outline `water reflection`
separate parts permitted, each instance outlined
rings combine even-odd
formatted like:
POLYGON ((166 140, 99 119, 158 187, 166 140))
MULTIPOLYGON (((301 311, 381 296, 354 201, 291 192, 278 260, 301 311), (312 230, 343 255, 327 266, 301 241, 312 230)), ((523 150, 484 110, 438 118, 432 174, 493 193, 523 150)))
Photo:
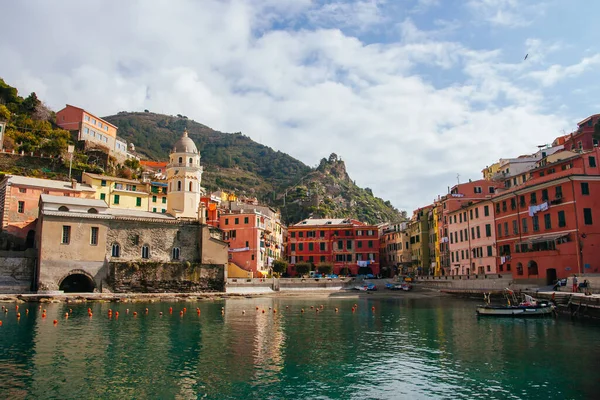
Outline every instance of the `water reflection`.
POLYGON ((357 398, 391 399, 402 398, 592 398, 599 388, 596 370, 600 356, 600 345, 593 339, 598 332, 597 324, 576 324, 564 319, 526 320, 475 318, 474 303, 447 299, 413 300, 258 298, 191 303, 133 304, 92 304, 93 318, 87 316, 87 305, 47 304, 47 318, 41 319, 41 311, 29 305, 30 313, 17 322, 12 308, 0 328, 0 391, 2 397, 71 399, 90 398, 171 398, 184 399, 207 398, 357 398), (119 318, 107 318, 108 308, 119 312, 119 318), (73 307, 73 315, 66 320, 63 314, 73 307), (184 307, 188 310, 182 318, 178 313, 184 307), (200 316, 195 313, 196 306, 202 309, 200 316), (356 301, 359 310, 350 311, 356 301))

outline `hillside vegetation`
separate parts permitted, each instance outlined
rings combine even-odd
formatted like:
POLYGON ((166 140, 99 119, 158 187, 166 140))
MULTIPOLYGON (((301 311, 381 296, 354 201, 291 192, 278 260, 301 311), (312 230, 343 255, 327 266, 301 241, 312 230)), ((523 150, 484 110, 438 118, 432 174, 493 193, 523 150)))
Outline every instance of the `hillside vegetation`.
MULTIPOLYGON (((262 202, 280 209, 285 223, 292 224, 309 217, 354 218, 371 224, 402 219, 402 215, 387 201, 374 197, 370 189, 360 189, 348 176, 343 162, 334 153, 314 169, 287 154, 257 143, 241 133, 222 133, 181 115, 170 116, 147 112, 121 112, 104 118, 118 127, 118 135, 127 141, 135 144, 136 150, 142 157, 155 160, 166 160, 173 145, 186 129, 198 147, 204 168, 203 185, 210 191, 219 189, 257 198, 262 202)), ((6 154, 0 158, 1 172, 56 179, 67 179, 70 157, 67 153, 67 146, 75 143, 76 138, 73 133, 61 129, 56 125, 55 114, 33 93, 26 97, 20 96, 17 89, 0 80, 0 121, 6 121, 4 148, 18 153, 24 152, 27 157, 6 154)), ((97 155, 98 149, 84 150, 76 146, 72 166, 72 177, 80 177, 83 170, 130 178, 139 177, 140 171, 138 164, 129 160, 123 165, 118 164, 110 157, 97 155)))
POLYGON ((201 161, 204 167, 203 186, 210 190, 220 189, 250 196, 256 196, 260 201, 281 209, 284 220, 288 223, 294 223, 309 217, 355 218, 370 223, 401 220, 401 215, 389 202, 375 197, 369 189, 362 189, 355 185, 348 175, 343 162, 334 154, 322 161, 318 168, 312 169, 300 161, 286 154, 255 142, 241 133, 225 133, 217 131, 181 115, 169 116, 148 112, 140 113, 121 112, 104 118, 119 128, 119 136, 135 144, 137 152, 155 160, 167 160, 170 149, 186 129, 198 147, 202 157, 201 161))

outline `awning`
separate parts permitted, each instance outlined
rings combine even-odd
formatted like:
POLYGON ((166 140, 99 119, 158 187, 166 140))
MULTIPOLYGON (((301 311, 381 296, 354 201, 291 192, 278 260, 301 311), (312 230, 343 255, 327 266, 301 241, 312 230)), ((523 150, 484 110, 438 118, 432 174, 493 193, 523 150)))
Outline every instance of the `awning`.
POLYGON ((563 233, 559 234, 553 234, 541 235, 533 237, 528 238, 519 243, 526 244, 532 244, 537 243, 554 241, 561 238, 566 237, 570 234, 567 233, 563 233))

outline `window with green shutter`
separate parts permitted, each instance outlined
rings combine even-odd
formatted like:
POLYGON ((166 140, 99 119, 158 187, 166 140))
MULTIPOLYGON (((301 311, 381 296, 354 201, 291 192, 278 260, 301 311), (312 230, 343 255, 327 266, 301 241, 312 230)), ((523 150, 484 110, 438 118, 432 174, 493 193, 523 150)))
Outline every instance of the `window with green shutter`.
POLYGON ((141 197, 137 197, 136 200, 136 206, 139 207, 141 206, 142 202, 142 201, 141 197))
POLYGON ((165 204, 167 203, 167 198, 166 197, 162 197, 162 203, 165 204))
POLYGON ((115 204, 119 204, 120 196, 118 195, 114 195, 114 199, 113 203, 115 204))
POLYGON ((106 200, 106 195, 105 193, 101 193, 100 195, 100 199, 102 200, 106 200))
POLYGON ((157 202, 157 196, 152 196, 152 202, 155 203, 157 202))

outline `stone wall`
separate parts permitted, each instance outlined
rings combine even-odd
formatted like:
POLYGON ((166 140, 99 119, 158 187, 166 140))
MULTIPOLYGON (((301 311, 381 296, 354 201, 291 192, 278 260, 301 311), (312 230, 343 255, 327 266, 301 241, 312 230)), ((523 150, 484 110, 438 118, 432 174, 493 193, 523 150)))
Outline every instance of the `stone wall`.
POLYGON ((108 283, 115 293, 137 292, 150 293, 199 292, 224 291, 225 273, 225 265, 209 265, 190 262, 132 262, 109 262, 110 276, 108 283))
POLYGON ((4 294, 11 293, 27 293, 31 291, 32 283, 34 278, 35 264, 35 250, 23 251, 25 252, 9 251, 0 251, 0 293, 4 294))
POLYGON ((200 225, 179 223, 175 224, 127 221, 128 220, 112 220, 107 234, 106 253, 112 262, 137 261, 141 259, 142 246, 146 243, 149 247, 150 256, 148 261, 168 263, 173 261, 180 262, 188 261, 193 262, 200 258, 199 249, 200 240, 199 235, 200 225), (113 243, 118 243, 120 247, 120 254, 118 258, 110 257, 113 243), (172 253, 174 247, 180 248, 180 255, 179 260, 173 260, 172 253))

